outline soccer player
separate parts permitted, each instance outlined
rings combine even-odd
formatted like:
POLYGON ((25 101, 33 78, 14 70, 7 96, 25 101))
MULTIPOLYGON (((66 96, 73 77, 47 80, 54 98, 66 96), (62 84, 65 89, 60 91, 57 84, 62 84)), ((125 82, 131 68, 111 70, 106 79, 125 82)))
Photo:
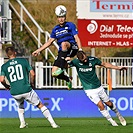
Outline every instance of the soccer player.
POLYGON ((66 57, 74 57, 76 54, 78 50, 82 50, 81 48, 81 44, 80 40, 78 36, 78 32, 76 27, 74 23, 66 21, 66 17, 67 11, 65 6, 61 5, 60 5, 55 8, 55 13, 57 17, 59 24, 55 26, 52 30, 52 31, 51 35, 48 41, 41 47, 32 53, 33 56, 37 56, 39 53, 40 52, 48 47, 56 40, 59 47, 58 54, 58 56, 53 65, 52 70, 52 76, 57 78, 60 79, 66 80, 66 82, 69 90, 70 89, 72 88, 71 80, 68 75, 65 75, 63 69, 66 69, 67 67, 67 62, 65 60, 66 57))
MULTIPOLYGON (((120 66, 115 66, 109 63, 102 62, 97 58, 89 56, 86 55, 85 52, 81 51, 80 50, 77 54, 77 58, 69 62, 69 66, 72 67, 76 67, 77 72, 83 87, 84 91, 88 97, 92 102, 97 105, 101 113, 112 125, 113 126, 118 126, 118 125, 111 117, 109 113, 106 109, 104 105, 104 103, 113 111, 115 112, 117 117, 119 118, 120 122, 123 126, 126 126, 126 122, 124 118, 122 117, 117 108, 115 104, 110 101, 108 96, 105 92, 105 91, 100 82, 96 74, 95 68, 96 70, 95 66, 98 65, 102 67, 104 67, 112 69, 120 70, 124 70, 127 68, 120 66)), ((67 61, 67 59, 71 60, 68 58, 66 58, 67 61)))
POLYGON ((18 114, 20 121, 20 128, 24 128, 26 127, 26 123, 24 117, 24 100, 25 100, 31 104, 38 107, 42 112, 43 114, 47 119, 50 123, 53 128, 57 128, 59 127, 55 122, 52 117, 48 109, 44 106, 36 93, 32 88, 33 86, 34 88, 34 80, 35 74, 32 68, 27 60, 23 58, 16 58, 16 53, 14 47, 7 47, 6 49, 6 53, 9 58, 9 59, 6 63, 2 65, 1 70, 0 77, 0 81, 10 92, 12 96, 16 101, 18 105, 18 114), (10 84, 10 85, 7 84, 5 80, 5 76, 7 78, 10 84), (29 81, 29 72, 30 74, 30 84, 29 81))

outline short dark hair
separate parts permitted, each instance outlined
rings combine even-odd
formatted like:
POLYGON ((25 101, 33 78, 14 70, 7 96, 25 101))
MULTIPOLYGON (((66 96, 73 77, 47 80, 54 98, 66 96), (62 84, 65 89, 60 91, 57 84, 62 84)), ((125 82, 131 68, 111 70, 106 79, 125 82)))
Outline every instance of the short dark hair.
POLYGON ((6 48, 5 51, 7 53, 10 51, 15 52, 15 48, 12 46, 10 46, 6 48))
POLYGON ((14 55, 15 51, 15 48, 12 46, 10 46, 6 48, 5 51, 8 57, 12 55, 14 55))
POLYGON ((83 51, 78 51, 77 53, 77 57, 79 60, 83 60, 85 54, 86 57, 86 53, 83 51))

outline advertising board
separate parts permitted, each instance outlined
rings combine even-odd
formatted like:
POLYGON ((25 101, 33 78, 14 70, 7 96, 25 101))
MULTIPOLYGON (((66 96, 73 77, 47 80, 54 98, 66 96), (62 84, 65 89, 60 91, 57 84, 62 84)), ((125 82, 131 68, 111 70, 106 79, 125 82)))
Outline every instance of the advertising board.
POLYGON ((79 35, 80 38, 83 45, 83 46, 88 47, 86 46, 93 47, 133 47, 133 21, 131 20, 125 20, 127 21, 119 20, 94 20, 78 19, 79 35))
POLYGON ((103 0, 77 0, 77 8, 78 26, 79 36, 81 40, 82 46, 87 47, 133 47, 133 24, 132 26, 133 20, 133 11, 132 13, 133 7, 133 1, 131 0, 107 0, 109 1, 103 0))
MULTIPOLYGON (((43 104, 45 104, 50 111, 54 117, 70 117, 68 118, 75 117, 103 117, 99 111, 96 105, 93 104, 88 98, 85 94, 83 90, 70 90, 72 91, 64 90, 36 90, 36 91, 40 98, 43 104)), ((133 95, 132 97, 133 91, 131 90, 112 90, 110 94, 110 99, 115 103, 119 110, 122 115, 126 117, 133 117, 133 95)), ((0 117, 3 118, 18 117, 16 102, 15 101, 11 96, 9 92, 10 91, 2 90, 0 92, 0 117)), ((39 118, 43 117, 43 116, 40 110, 39 110, 35 107, 25 102, 25 117, 30 118, 30 117, 34 118, 38 117, 39 118)), ((115 117, 115 113, 110 110, 110 114, 115 117)))

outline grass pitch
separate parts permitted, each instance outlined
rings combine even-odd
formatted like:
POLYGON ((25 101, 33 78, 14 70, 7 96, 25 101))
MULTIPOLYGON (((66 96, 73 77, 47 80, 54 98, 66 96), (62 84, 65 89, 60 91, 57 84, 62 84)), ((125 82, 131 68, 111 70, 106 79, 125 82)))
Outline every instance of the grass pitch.
POLYGON ((0 133, 133 133, 133 118, 125 118, 127 122, 127 126, 122 126, 118 120, 117 118, 114 118, 119 125, 118 127, 114 127, 104 118, 55 118, 56 123, 61 126, 59 127, 61 128, 55 129, 52 128, 47 120, 43 118, 27 118, 26 121, 28 124, 28 128, 20 129, 19 126, 19 122, 18 118, 0 118, 0 133))

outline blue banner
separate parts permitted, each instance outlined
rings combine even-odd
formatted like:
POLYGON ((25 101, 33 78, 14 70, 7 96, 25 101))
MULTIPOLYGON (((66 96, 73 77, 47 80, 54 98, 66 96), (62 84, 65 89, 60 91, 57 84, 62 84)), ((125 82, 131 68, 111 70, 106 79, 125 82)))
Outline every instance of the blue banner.
MULTIPOLYGON (((70 90, 72 91, 64 90, 35 90, 39 96, 43 104, 45 104, 50 111, 54 118, 55 117, 102 117, 102 116, 98 109, 96 105, 93 104, 85 94, 83 90, 70 90)), ((115 103, 118 108, 118 109, 122 115, 128 117, 132 117, 133 115, 133 91, 131 90, 114 90, 110 92, 110 99, 115 103)), ((0 90, 0 116, 1 118, 5 118, 18 117, 16 102, 15 101, 11 96, 9 92, 9 91, 4 90, 0 90)), ((25 117, 29 118, 30 117, 34 118, 39 117, 43 117, 43 116, 40 110, 39 110, 35 107, 25 102, 25 117)), ((110 110, 109 111, 112 116, 115 116, 115 113, 110 110)))

